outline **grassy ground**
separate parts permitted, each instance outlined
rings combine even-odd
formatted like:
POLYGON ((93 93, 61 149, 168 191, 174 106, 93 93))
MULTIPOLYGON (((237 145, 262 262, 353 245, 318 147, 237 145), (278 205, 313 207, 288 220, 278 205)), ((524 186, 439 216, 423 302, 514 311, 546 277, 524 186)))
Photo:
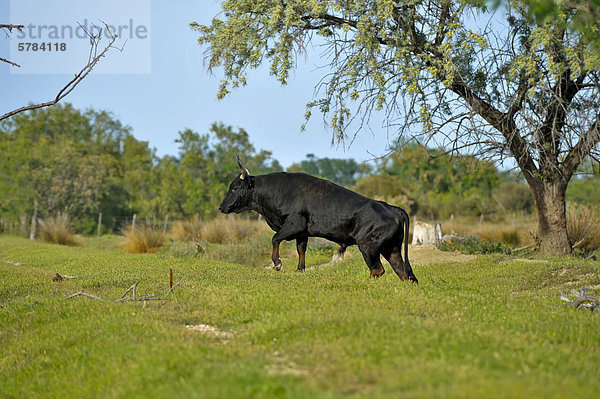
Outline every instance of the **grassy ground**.
MULTIPOLYGON (((571 259, 520 260, 504 256, 461 258, 461 262, 435 257, 435 264, 416 258, 414 270, 421 284, 401 283, 391 270, 378 280, 368 279, 368 270, 356 253, 341 265, 316 267, 302 274, 294 273, 295 258, 284 259, 284 272, 263 269, 268 263, 251 266, 194 258, 178 258, 161 254, 134 255, 117 252, 109 239, 94 241, 83 247, 64 247, 0 235, 0 397, 200 397, 205 398, 336 397, 508 397, 596 397, 599 391, 600 316, 562 306, 557 291, 586 286, 591 295, 600 293, 600 262, 571 259), (129 302, 119 303, 67 296, 80 290, 112 300, 119 298, 128 287, 139 280, 138 292, 152 291, 166 284, 170 267, 176 280, 185 279, 168 301, 129 302), (220 333, 191 330, 185 325, 213 325, 220 333), (51 280, 56 272, 71 277, 59 283, 51 280)), ((316 263, 308 252, 309 265, 316 263)))

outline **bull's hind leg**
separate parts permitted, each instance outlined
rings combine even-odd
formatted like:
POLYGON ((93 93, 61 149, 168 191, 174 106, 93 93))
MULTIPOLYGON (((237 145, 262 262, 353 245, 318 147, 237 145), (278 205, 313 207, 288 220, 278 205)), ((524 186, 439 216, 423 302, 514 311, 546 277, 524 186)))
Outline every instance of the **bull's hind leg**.
POLYGON ((359 243, 359 249, 366 263, 370 270, 370 276, 375 278, 379 277, 385 273, 385 269, 384 269, 380 259, 380 255, 377 250, 373 250, 367 247, 361 246, 359 243))
POLYGON ((401 280, 408 280, 419 283, 417 279, 413 272, 407 257, 405 262, 402 257, 401 250, 399 247, 395 247, 389 254, 385 253, 383 254, 386 259, 390 264, 395 272, 401 280))
POLYGON ((384 252, 384 256, 390 264, 395 272, 401 280, 407 280, 409 277, 404 267, 404 262, 400 251, 398 248, 394 248, 389 254, 385 253, 384 252))

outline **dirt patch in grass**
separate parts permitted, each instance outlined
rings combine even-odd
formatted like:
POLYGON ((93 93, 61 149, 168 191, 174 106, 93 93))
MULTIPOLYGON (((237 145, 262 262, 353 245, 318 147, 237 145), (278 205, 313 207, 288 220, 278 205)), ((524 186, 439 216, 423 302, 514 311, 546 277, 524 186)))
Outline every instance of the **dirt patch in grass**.
POLYGON ((301 367, 291 360, 289 358, 284 352, 280 351, 275 351, 271 357, 270 362, 266 369, 267 375, 280 375, 303 376, 307 376, 309 375, 308 371, 301 367))
POLYGON ((433 245, 409 245, 409 258, 411 265, 422 265, 434 263, 454 262, 461 263, 469 262, 477 258, 477 255, 469 255, 458 252, 441 251, 433 245))
MULTIPOLYGON (((424 265, 434 263, 454 262, 459 263, 464 263, 469 262, 477 258, 477 255, 469 255, 458 252, 441 251, 433 245, 409 245, 409 260, 412 265, 424 265)), ((361 257, 360 253, 356 247, 352 247, 345 253, 343 262, 356 256, 361 257)), ((329 261, 315 265, 306 268, 306 270, 311 270, 334 265, 330 260, 329 261)), ((388 263, 383 260, 383 262, 388 263)))
POLYGON ((190 331, 198 332, 202 334, 219 338, 223 338, 227 339, 232 337, 231 333, 221 330, 216 327, 210 325, 204 324, 197 324, 195 325, 186 325, 185 328, 190 331))

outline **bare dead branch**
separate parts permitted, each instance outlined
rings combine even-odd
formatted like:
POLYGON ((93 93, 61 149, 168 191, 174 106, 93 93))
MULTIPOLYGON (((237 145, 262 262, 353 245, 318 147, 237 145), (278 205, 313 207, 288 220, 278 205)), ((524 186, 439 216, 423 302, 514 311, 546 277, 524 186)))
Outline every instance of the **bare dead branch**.
POLYGON ((5 59, 1 57, 0 56, 0 61, 7 63, 13 66, 20 67, 20 65, 9 60, 5 59))
POLYGON ((84 79, 86 78, 96 65, 106 54, 111 48, 117 48, 113 46, 117 38, 117 34, 111 34, 107 24, 105 24, 105 28, 110 39, 109 43, 98 54, 99 45, 102 39, 101 29, 99 35, 94 35, 86 31, 86 32, 90 38, 91 47, 87 64, 77 73, 74 76, 58 93, 54 99, 50 101, 24 106, 0 116, 0 121, 22 112, 41 108, 51 106, 56 104, 70 93, 84 79))
POLYGON ((8 32, 12 32, 13 29, 16 29, 20 31, 24 28, 24 25, 5 24, 0 24, 0 29, 6 29, 10 31, 8 32))
POLYGON ((163 299, 166 299, 171 293, 184 279, 183 277, 181 280, 174 285, 172 286, 174 287, 170 288, 166 295, 165 295, 163 299))
POLYGON ((136 297, 136 288, 139 283, 139 281, 129 287, 118 301, 124 300, 129 292, 133 290, 133 298, 135 301, 136 297))
POLYGON ((75 293, 67 297, 66 299, 69 299, 78 296, 84 296, 98 300, 105 301, 107 300, 95 295, 87 293, 82 290, 80 291, 75 293))
MULTIPOLYGON (((20 31, 24 28, 24 25, 3 24, 0 24, 0 29, 5 29, 12 33, 12 29, 16 29, 20 31)), ((0 57, 0 62, 4 62, 16 67, 20 67, 20 65, 11 61, 8 60, 0 57)), ((8 38, 8 33, 7 36, 8 38)))

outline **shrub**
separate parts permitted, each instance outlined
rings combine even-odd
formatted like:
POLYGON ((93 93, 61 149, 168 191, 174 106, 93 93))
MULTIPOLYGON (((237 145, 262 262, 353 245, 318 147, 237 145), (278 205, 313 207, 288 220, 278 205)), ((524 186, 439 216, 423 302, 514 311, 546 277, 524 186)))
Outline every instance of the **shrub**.
POLYGON ((142 224, 133 228, 129 226, 122 231, 124 237, 121 245, 123 250, 128 253, 153 253, 158 252, 165 242, 165 236, 161 228, 154 228, 150 226, 142 224))
POLYGON ((509 246, 499 241, 489 241, 472 235, 468 235, 464 237, 457 237, 447 241, 440 242, 437 246, 441 251, 457 251, 469 254, 487 254, 496 253, 509 254, 513 251, 509 246))
POLYGON ((530 188, 524 183, 512 182, 508 181, 503 183, 493 191, 492 195, 494 199, 505 212, 519 212, 532 213, 534 210, 534 203, 530 188))
POLYGON ((583 204, 573 204, 569 206, 567 213, 567 228, 570 242, 574 249, 578 249, 584 252, 592 252, 600 247, 600 210, 598 206, 587 205, 583 204))
POLYGON ((236 243, 242 241, 255 234, 261 231, 266 231, 266 224, 263 222, 258 222, 254 220, 245 219, 231 215, 219 216, 203 224, 201 231, 201 238, 206 241, 212 243, 236 243))
POLYGON ((169 233, 169 237, 177 241, 186 242, 200 242, 202 239, 202 222, 201 218, 197 215, 196 215, 190 219, 181 220, 174 223, 169 233))
POLYGON ((54 217, 50 217, 43 220, 39 219, 39 232, 42 239, 47 242, 61 245, 78 246, 82 244, 81 240, 74 233, 70 226, 70 218, 68 214, 60 212, 54 217))

